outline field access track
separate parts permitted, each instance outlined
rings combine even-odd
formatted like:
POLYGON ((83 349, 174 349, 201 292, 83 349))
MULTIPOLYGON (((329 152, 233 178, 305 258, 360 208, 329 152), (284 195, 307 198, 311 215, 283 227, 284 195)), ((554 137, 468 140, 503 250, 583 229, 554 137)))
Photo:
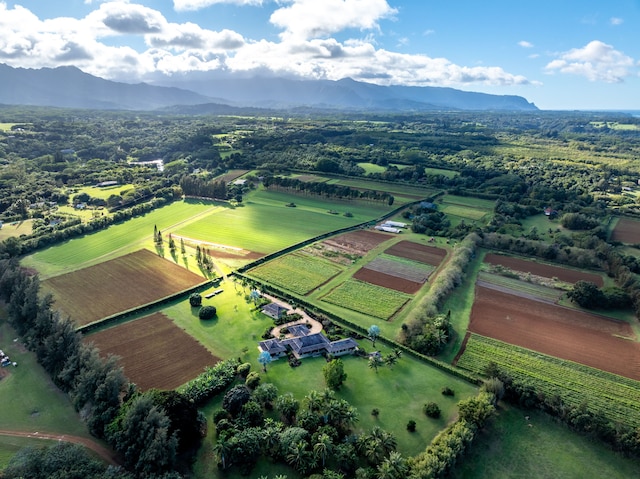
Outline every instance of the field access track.
POLYGON ((475 333, 563 359, 569 360, 636 380, 640 380, 640 343, 635 341, 635 336, 629 324, 592 314, 539 301, 476 285, 476 297, 472 308, 469 331, 475 333))
POLYGON ((403 240, 388 248, 384 252, 387 254, 416 261, 430 265, 437 268, 445 257, 448 252, 444 249, 403 240))
POLYGON ((172 390, 194 378, 203 372, 204 368, 216 364, 220 359, 214 356, 202 345, 176 325, 162 313, 156 313, 140 319, 121 324, 85 337, 85 341, 94 343, 105 356, 110 354, 118 356, 126 377, 144 391, 153 388, 164 390, 172 390))
POLYGON ((79 327, 123 311, 155 301, 205 282, 203 278, 188 270, 147 250, 139 251, 93 266, 51 278, 43 281, 44 290, 54 293, 55 307, 70 317, 79 327))
POLYGON ((601 288, 604 284, 603 279, 600 275, 583 271, 575 270, 558 266, 549 265, 519 258, 491 253, 487 253, 483 262, 494 265, 500 265, 509 269, 547 278, 556 278, 564 282, 573 284, 580 280, 592 282, 601 288))

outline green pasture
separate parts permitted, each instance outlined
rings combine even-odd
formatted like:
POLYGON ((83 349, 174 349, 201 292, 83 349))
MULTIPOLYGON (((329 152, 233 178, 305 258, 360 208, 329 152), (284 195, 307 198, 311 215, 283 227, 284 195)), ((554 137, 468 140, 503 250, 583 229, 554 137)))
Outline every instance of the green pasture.
POLYGON ((564 228, 558 219, 551 219, 543 213, 533 215, 521 220, 523 232, 527 235, 531 233, 532 228, 536 228, 537 233, 541 240, 548 241, 554 241, 554 237, 558 234, 562 234, 571 235, 571 231, 564 228))
POLYGON ((446 205, 454 205, 483 210, 486 212, 493 212, 495 205, 495 201, 471 197, 446 194, 437 200, 437 202, 446 205))
POLYGON ((264 282, 270 283, 298 294, 304 295, 327 281, 343 270, 337 265, 327 260, 312 255, 301 253, 292 253, 278 258, 251 270, 250 275, 264 282))
POLYGON ((263 191, 255 191, 246 197, 241 206, 220 210, 175 230, 176 234, 198 240, 237 247, 248 250, 267 254, 327 232, 351 226, 374 219, 390 210, 389 205, 377 203, 334 201, 313 197, 298 196, 279 192, 263 191), (339 211, 337 215, 328 213, 329 210, 339 211), (344 217, 345 212, 350 212, 353 217, 344 217), (290 203, 294 203, 297 207, 286 207, 290 203))
POLYGON ((328 178, 328 182, 332 184, 338 184, 358 189, 373 190, 384 192, 394 195, 396 201, 395 206, 420 199, 425 199, 434 195, 437 191, 433 189, 429 188, 390 183, 353 178, 328 178))
POLYGON ((4 223, 0 229, 0 242, 10 237, 16 237, 22 235, 28 235, 32 233, 32 220, 26 220, 8 223, 4 223))
POLYGON ((113 225, 106 229, 77 238, 72 239, 60 244, 34 253, 23 258, 21 262, 23 266, 35 268, 43 278, 53 276, 103 261, 114 258, 139 249, 147 242, 151 245, 155 225, 163 232, 186 222, 192 218, 205 213, 218 207, 215 202, 186 200, 173 203, 117 225, 113 225))
POLYGON ((322 297, 322 301, 353 310, 384 320, 388 319, 400 309, 406 303, 413 298, 409 295, 361 281, 351 279, 341 284, 322 297))
POLYGON ((453 204, 445 204, 438 210, 443 212, 448 215, 452 215, 460 217, 466 219, 474 220, 474 221, 482 219, 487 213, 488 211, 470 208, 466 206, 462 206, 453 204))
POLYGON ((535 410, 523 410, 510 405, 501 403, 496 416, 479 434, 470 449, 449 476, 453 479, 521 479, 582 478, 595 477, 611 479, 628 479, 640 476, 640 463, 637 459, 627 458, 613 451, 601 442, 575 433, 546 414, 535 410))
POLYGON ((618 130, 629 131, 638 130, 640 129, 640 125, 633 123, 630 124, 628 123, 610 122, 598 121, 593 121, 589 123, 596 128, 606 128, 614 130, 618 130))
MULTIPOLYGON (((13 341, 18 335, 5 321, 5 312, 0 310, 0 349, 17 363, 17 367, 10 366, 5 369, 8 375, 0 380, 0 402, 2 409, 0 416, 0 429, 7 430, 64 434, 86 437, 91 437, 85 425, 75 411, 68 397, 58 390, 42 367, 38 364, 35 355, 27 350, 18 342, 13 341)), ((5 453, 3 449, 4 445, 0 442, 0 456, 5 453)))
POLYGON ((386 171, 386 167, 372 163, 365 162, 361 162, 356 164, 364 170, 366 174, 375 173, 382 173, 386 171))
POLYGON ((431 175, 441 175, 451 179, 452 178, 459 176, 459 172, 440 168, 426 167, 425 166, 424 170, 426 174, 431 175))
POLYGON ((84 193, 88 194, 90 197, 106 200, 112 195, 122 195, 135 186, 132 184, 125 184, 123 185, 118 185, 106 187, 86 186, 69 191, 70 198, 73 198, 77 195, 84 193))
POLYGON ((22 123, 14 123, 0 122, 0 131, 5 132, 10 132, 13 127, 17 125, 25 125, 22 123))

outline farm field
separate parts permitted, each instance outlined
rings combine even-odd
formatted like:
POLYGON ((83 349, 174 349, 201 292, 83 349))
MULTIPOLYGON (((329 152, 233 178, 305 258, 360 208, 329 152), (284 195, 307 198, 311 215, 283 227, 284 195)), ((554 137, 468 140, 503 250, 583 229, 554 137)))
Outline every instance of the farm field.
POLYGON ((176 230, 177 235, 214 243, 231 246, 262 254, 268 254, 318 235, 371 220, 390 210, 388 205, 359 202, 345 203, 268 191, 256 191, 249 194, 240 207, 218 211, 176 230), (338 215, 328 214, 329 209, 340 211, 338 215), (343 216, 346 211, 352 213, 353 218, 343 216), (285 207, 289 203, 295 203, 296 207, 285 207))
POLYGON ((436 247, 403 240, 397 243, 385 250, 385 254, 396 256, 438 267, 447 254, 447 250, 436 247))
POLYGON ((385 320, 389 319, 411 299, 411 296, 397 292, 383 287, 357 280, 348 280, 334 288, 327 294, 321 297, 322 301, 353 310, 378 318, 385 320))
POLYGON ((182 223, 218 207, 218 203, 210 201, 185 200, 173 203, 138 217, 133 218, 124 223, 110 226, 108 229, 89 234, 31 254, 20 260, 23 266, 37 270, 42 278, 54 276, 138 250, 145 244, 152 244, 154 225, 163 232, 171 227, 182 223))
POLYGON ((435 268, 416 262, 405 260, 393 259, 393 256, 379 256, 357 271, 353 277, 356 279, 380 286, 410 294, 415 294, 426 281, 435 268))
POLYGON ((295 252, 277 258, 255 268, 250 271, 250 275, 262 281, 267 282, 301 295, 305 295, 314 289, 323 284, 342 271, 341 267, 327 260, 302 252, 295 252))
POLYGON ((344 185, 353 188, 364 190, 375 190, 383 192, 387 192, 394 195, 397 204, 401 204, 419 200, 427 199, 435 194, 437 190, 430 188, 425 188, 413 186, 365 180, 361 180, 353 178, 328 178, 328 183, 344 185))
POLYGON ((615 226, 611 235, 610 241, 615 241, 628 244, 635 244, 640 243, 640 221, 638 221, 626 218, 619 218, 615 226))
POLYGON ((575 283, 580 280, 592 282, 601 287, 605 284, 601 275, 559 266, 551 265, 524 259, 492 253, 488 253, 485 257, 485 263, 502 266, 510 269, 548 278, 557 278, 562 281, 569 283, 575 283))
POLYGON ((10 237, 15 237, 19 236, 23 234, 28 235, 32 233, 32 219, 16 222, 4 223, 0 229, 0 242, 10 237))
POLYGON ((541 301, 547 301, 551 303, 557 304, 564 293, 564 291, 551 287, 497 274, 488 273, 484 271, 480 271, 477 276, 477 284, 487 287, 511 293, 523 297, 527 297, 541 301))
POLYGON ((86 336, 85 341, 94 343, 100 350, 103 355, 115 355, 120 357, 120 363, 123 367, 125 375, 142 390, 154 388, 165 390, 174 389, 200 374, 205 367, 214 365, 219 359, 211 354, 206 348, 172 322, 168 317, 161 313, 156 313, 136 320, 130 321, 86 336))
POLYGON ((607 446, 587 437, 576 434, 567 427, 546 414, 535 410, 517 408, 505 403, 500 403, 497 416, 481 431, 473 445, 453 470, 449 477, 453 479, 508 479, 525 478, 529 479, 572 478, 582 478, 595 477, 593 472, 597 470, 598 477, 610 479, 627 479, 640 476, 640 462, 613 451, 607 446))
POLYGON ((395 237, 394 235, 371 230, 358 230, 339 235, 323 241, 322 244, 328 247, 339 251, 345 254, 349 254, 358 256, 362 256, 379 245, 395 237))
POLYGON ((604 317, 543 302, 480 285, 476 285, 476 299, 472 308, 469 331, 478 334, 560 358, 572 361, 633 379, 640 379, 640 346, 630 325, 624 322, 612 320, 604 317), (615 355, 610 353, 616 351, 615 355))
POLYGON ((638 390, 640 383, 634 380, 580 364, 554 357, 477 334, 471 333, 467 339, 464 352, 458 360, 457 365, 474 373, 481 374, 490 362, 494 362, 498 367, 507 371, 515 380, 530 384, 547 397, 559 396, 566 403, 577 407, 585 402, 591 411, 601 411, 607 418, 636 427, 640 427, 640 402, 638 402, 638 390))
POLYGON ((56 307, 66 315, 70 316, 79 327, 123 311, 152 302, 204 282, 203 278, 147 250, 140 250, 121 257, 79 270, 47 279, 42 284, 44 290, 53 293, 56 307))

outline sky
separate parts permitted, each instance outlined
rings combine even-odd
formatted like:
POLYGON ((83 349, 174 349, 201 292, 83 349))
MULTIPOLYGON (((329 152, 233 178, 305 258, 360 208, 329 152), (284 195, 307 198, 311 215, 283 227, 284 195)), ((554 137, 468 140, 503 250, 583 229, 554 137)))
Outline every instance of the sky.
POLYGON ((153 82, 163 78, 179 79, 192 72, 209 72, 218 76, 273 76, 335 80, 345 78, 385 85, 438 86, 503 95, 521 95, 543 110, 640 110, 640 0, 311 0, 0 0, 0 62, 14 67, 35 68, 73 65, 88 73, 115 81, 153 82))

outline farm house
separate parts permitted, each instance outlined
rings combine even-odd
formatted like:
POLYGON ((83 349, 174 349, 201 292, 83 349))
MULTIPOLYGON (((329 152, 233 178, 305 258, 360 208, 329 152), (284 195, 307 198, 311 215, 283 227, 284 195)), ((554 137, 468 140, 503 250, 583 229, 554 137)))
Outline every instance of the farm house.
POLYGON ((286 355, 287 351, 291 351, 297 359, 301 359, 305 357, 318 356, 325 354, 329 354, 333 356, 340 356, 353 353, 357 350, 358 346, 355 340, 349 338, 331 342, 324 334, 320 333, 309 334, 308 328, 304 325, 293 325, 288 328, 291 337, 282 340, 276 339, 271 339, 260 342, 258 347, 261 352, 267 351, 273 359, 277 359, 286 355))

